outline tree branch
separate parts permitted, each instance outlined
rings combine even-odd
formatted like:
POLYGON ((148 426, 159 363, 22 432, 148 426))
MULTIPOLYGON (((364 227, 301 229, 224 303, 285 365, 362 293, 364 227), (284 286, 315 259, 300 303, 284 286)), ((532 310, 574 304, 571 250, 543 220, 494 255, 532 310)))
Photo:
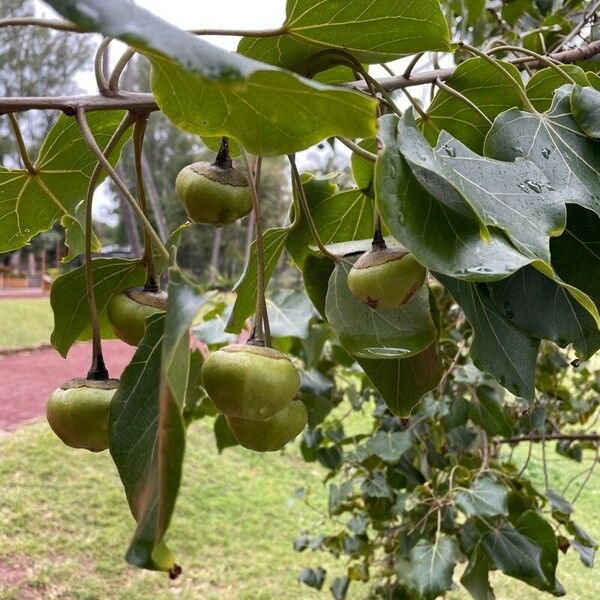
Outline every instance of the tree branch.
MULTIPOLYGON (((152 94, 127 92, 119 92, 109 95, 69 96, 55 97, 22 97, 0 98, 0 114, 33 110, 59 110, 73 116, 80 109, 89 112, 101 110, 129 110, 133 112, 151 112, 159 110, 152 94)), ((408 78, 402 76, 386 77, 376 80, 379 86, 388 92, 409 87, 431 84, 438 80, 447 80, 454 72, 455 68, 446 68, 433 70, 412 75, 408 78)), ((600 40, 578 48, 548 55, 551 59, 566 64, 590 58, 600 54, 600 40)), ((521 70, 526 66, 536 68, 540 68, 546 65, 532 57, 524 57, 510 61, 521 70)), ((345 88, 366 92, 370 91, 365 81, 356 81, 343 84, 345 88)))
POLYGON ((567 441, 585 441, 600 442, 600 434, 566 434, 558 433, 556 434, 548 434, 544 435, 538 434, 533 434, 525 436, 517 436, 509 438, 494 440, 497 443, 503 444, 506 443, 537 442, 552 440, 567 441))

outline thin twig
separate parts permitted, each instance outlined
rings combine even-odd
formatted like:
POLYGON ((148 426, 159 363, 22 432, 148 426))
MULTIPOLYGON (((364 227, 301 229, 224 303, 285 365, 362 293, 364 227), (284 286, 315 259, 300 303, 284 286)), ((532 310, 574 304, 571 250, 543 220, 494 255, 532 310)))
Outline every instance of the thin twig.
MULTIPOLYGON (((255 219, 255 236, 257 267, 257 292, 255 322, 254 324, 256 337, 260 340, 264 341, 266 346, 271 347, 271 342, 270 327, 268 317, 268 310, 266 302, 265 254, 264 245, 262 219, 260 205, 259 192, 257 186, 258 177, 255 176, 250 166, 249 158, 246 151, 242 148, 242 156, 246 170, 247 176, 249 181, 255 219)), ((262 161, 261 157, 258 157, 256 167, 257 174, 261 169, 262 161)))
POLYGON ((523 442, 540 442, 544 440, 579 441, 585 441, 600 442, 600 435, 596 434, 568 434, 559 433, 555 434, 548 434, 544 435, 536 434, 518 436, 496 440, 497 443, 504 443, 515 444, 523 442))
POLYGON ((113 70, 108 82, 108 86, 111 92, 117 92, 119 88, 119 81, 122 73, 132 58, 135 56, 136 52, 133 48, 129 47, 123 54, 118 61, 113 70))
POLYGON ((598 462, 600 454, 600 444, 596 449, 596 453, 594 458, 594 462, 592 464, 586 477, 582 483, 579 489, 575 495, 571 503, 574 504, 577 500, 585 487, 588 483, 594 471, 595 467, 598 462))
POLYGON ((417 64, 422 57, 425 53, 426 52, 421 52, 413 57, 403 73, 403 77, 407 79, 410 79, 412 73, 417 64))
POLYGON ((320 235, 312 217, 304 191, 301 180, 294 157, 293 155, 288 155, 292 174, 292 179, 298 199, 302 208, 302 211, 306 219, 313 238, 320 251, 328 258, 337 262, 338 258, 330 252, 329 252, 322 241, 320 235))
POLYGON ((109 37, 105 37, 98 46, 94 60, 94 72, 97 86, 100 94, 104 94, 108 89, 108 85, 104 73, 103 62, 105 53, 113 39, 109 37))
POLYGON ((373 162, 377 162, 377 155, 368 151, 357 144, 353 141, 347 138, 342 136, 338 136, 337 139, 354 153, 363 158, 369 161, 373 162))
POLYGON ((487 52, 490 54, 506 51, 510 51, 514 53, 521 53, 537 59, 548 67, 551 68, 567 81, 569 83, 575 85, 576 83, 572 77, 562 69, 559 63, 550 57, 542 55, 534 51, 524 48, 517 47, 509 45, 503 45, 499 46, 495 46, 487 52))
POLYGON ((459 47, 476 56, 483 59, 505 77, 511 81, 515 90, 518 94, 525 109, 529 112, 535 113, 537 112, 527 96, 522 84, 521 80, 517 81, 509 72, 502 67, 499 61, 497 61, 484 52, 465 43, 461 42, 459 47))
POLYGON ((25 168, 31 175, 35 175, 37 171, 30 158, 27 150, 19 124, 14 114, 9 113, 8 117, 15 136, 20 155, 25 168))
POLYGON ((96 155, 99 161, 105 169, 117 187, 124 196, 140 220, 144 228, 148 233, 159 250, 168 262, 170 257, 169 253, 143 212, 138 203, 129 191, 124 183, 115 171, 112 166, 99 147, 88 124, 84 110, 80 108, 76 113, 76 118, 85 140, 88 146, 96 155))
POLYGON ((465 96, 453 88, 445 84, 439 79, 435 80, 435 85, 444 91, 460 100, 466 104, 488 123, 491 128, 493 124, 491 120, 475 103, 465 96))
MULTIPOLYGON (((89 309, 92 335, 92 362, 88 375, 88 379, 108 379, 108 373, 103 358, 100 327, 97 306, 94 291, 92 261, 92 239, 93 235, 92 224, 92 215, 93 197, 97 182, 103 168, 102 164, 98 162, 92 172, 88 185, 86 196, 85 223, 85 260, 84 264, 86 291, 89 309)), ((103 155, 109 156, 123 135, 134 121, 131 113, 127 113, 121 122, 106 146, 103 155)))
POLYGON ((551 49, 552 52, 556 52, 572 40, 578 35, 594 16, 596 12, 600 7, 600 0, 596 0, 595 4, 585 10, 583 18, 577 26, 565 37, 557 42, 551 49))

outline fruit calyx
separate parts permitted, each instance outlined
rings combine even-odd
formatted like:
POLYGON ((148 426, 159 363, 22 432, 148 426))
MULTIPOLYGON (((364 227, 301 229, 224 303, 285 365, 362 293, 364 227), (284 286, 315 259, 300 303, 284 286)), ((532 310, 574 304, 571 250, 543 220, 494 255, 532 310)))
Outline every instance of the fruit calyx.
POLYGON ((59 389, 66 390, 81 388, 90 388, 104 390, 116 390, 119 385, 119 379, 109 379, 111 378, 101 379, 79 378, 74 378, 67 381, 62 384, 59 389))
POLYGON ((139 304, 160 310, 165 311, 167 307, 167 301, 168 297, 167 293, 158 289, 155 291, 147 290, 145 285, 143 288, 139 287, 126 288, 122 293, 130 299, 139 304))
POLYGON ((405 248, 388 248, 381 236, 376 235, 372 244, 372 249, 361 256, 354 264, 348 274, 347 285, 353 295, 373 309, 388 310, 394 310, 409 302, 412 298, 423 285, 426 277, 426 270, 405 248))

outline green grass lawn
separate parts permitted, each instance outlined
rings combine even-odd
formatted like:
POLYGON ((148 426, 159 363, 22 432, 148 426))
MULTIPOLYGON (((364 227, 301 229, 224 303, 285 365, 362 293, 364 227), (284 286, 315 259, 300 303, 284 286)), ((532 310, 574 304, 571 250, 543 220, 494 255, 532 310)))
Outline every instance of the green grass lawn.
MULTIPOLYGON (((296 487, 310 485, 315 492, 314 501, 324 509, 326 493, 320 482, 324 472, 320 467, 303 463, 292 448, 285 454, 258 455, 236 447, 217 455, 209 422, 199 422, 190 429, 181 495, 168 539, 185 569, 182 577, 172 584, 164 574, 139 571, 127 566, 122 559, 133 525, 115 469, 107 453, 97 455, 68 449, 57 440, 43 422, 0 437, 0 579, 0 599, 42 599, 97 600, 111 599, 136 600, 180 598, 199 600, 302 600, 331 597, 300 585, 295 578, 301 567, 323 564, 333 576, 344 568, 321 553, 296 554, 292 549, 292 540, 302 528, 313 528, 322 518, 300 503, 289 503, 296 487)), ((600 599, 600 581, 597 570, 584 569, 575 555, 560 558, 559 577, 567 589, 569 599, 600 599)), ((578 502, 576 517, 595 537, 600 538, 598 507, 600 500, 600 469, 578 502)), ((498 598, 526 600, 548 597, 500 574, 494 577, 498 598)), ((551 455, 550 476, 559 490, 574 471, 572 463, 551 455)), ((537 482, 541 481, 541 465, 536 459, 530 471, 537 482)), ((364 591, 355 585, 349 598, 364 598, 364 591)), ((454 599, 469 597, 459 590, 450 595, 454 599)))
POLYGON ((53 319, 49 298, 32 298, 30 299, 0 299, 0 348, 12 348, 35 345, 43 343, 49 343, 51 332, 53 328, 53 319))

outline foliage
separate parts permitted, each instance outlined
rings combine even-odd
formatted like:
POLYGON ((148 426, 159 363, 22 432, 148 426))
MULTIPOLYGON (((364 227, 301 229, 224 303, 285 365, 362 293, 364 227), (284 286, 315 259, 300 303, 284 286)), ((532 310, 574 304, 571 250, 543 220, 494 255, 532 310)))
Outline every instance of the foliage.
MULTIPOLYGON (((73 255, 86 251, 84 268, 61 277, 53 288, 54 346, 63 354, 91 323, 96 371, 105 304, 125 287, 138 284, 145 265, 147 287, 155 285, 154 253, 168 261, 169 300, 166 313, 148 319, 145 335, 122 378, 110 412, 110 449, 137 525, 126 558, 133 565, 178 576, 181 570, 165 538, 180 487, 187 424, 216 412, 198 373, 203 357, 190 349, 189 327, 201 317, 195 334, 211 351, 232 341, 232 334, 247 332, 253 343, 265 342, 292 356, 301 375, 301 397, 309 416, 300 446, 303 459, 328 470, 330 532, 299 536, 294 548, 323 550, 346 563, 333 579, 324 567, 306 567, 298 578, 312 589, 328 587, 336 600, 345 599, 354 582, 368 583, 369 598, 435 598, 451 590, 457 563, 466 563, 461 582, 474 598, 494 598, 489 574, 496 570, 554 596, 565 592, 556 577, 559 550, 574 552, 590 567, 598 544, 574 519, 572 501, 545 476, 542 484, 534 484, 505 449, 538 442, 556 441, 556 452, 576 462, 600 444, 595 427, 600 396, 591 358, 600 346, 600 271, 596 249, 600 222, 597 76, 593 59, 600 49, 593 45, 556 58, 580 62, 564 71, 557 59, 540 59, 537 53, 555 49, 590 29, 583 2, 444 2, 346 2, 341 10, 328 3, 290 2, 282 28, 241 41, 238 54, 225 52, 124 0, 49 0, 49 4, 84 32, 96 32, 125 41, 152 63, 151 88, 161 113, 177 127, 204 138, 209 148, 221 136, 220 159, 230 161, 228 136, 251 180, 257 234, 233 301, 187 278, 179 265, 191 225, 184 224, 162 243, 149 221, 140 158, 147 115, 138 105, 124 122, 116 112, 76 110, 76 121, 61 115, 32 166, 21 143, 22 169, 1 172, 8 192, 0 204, 1 247, 16 248, 29 241, 22 220, 31 219, 28 230, 48 230, 59 217, 68 228, 73 255), (124 194, 144 225, 144 257, 138 261, 91 259, 92 230, 83 215, 93 196, 91 169, 99 159, 108 171, 134 121, 134 167, 138 198, 124 194), (430 275, 407 303, 381 311, 354 298, 346 282, 353 263, 370 247, 405 247, 430 275), (365 65, 428 52, 444 52, 459 65, 443 85, 436 72, 425 79, 439 88, 425 108, 405 90, 415 108, 402 112, 386 88, 407 87, 407 76, 384 84, 370 76, 365 65), (293 154, 334 135, 375 168, 352 165, 358 186, 339 190, 333 177, 300 176, 293 154), (293 195, 284 225, 263 230, 261 217, 261 161, 251 162, 246 152, 263 157, 289 156, 293 195), (302 275, 305 290, 277 291, 267 300, 264 292, 280 259, 287 252, 302 275), (76 180, 51 196, 46 149, 56 146, 52 159, 63 172, 66 162, 83 161, 76 180), (506 58, 523 50, 531 60, 525 69, 506 58), (348 424, 358 411, 371 415, 352 431, 348 424), (115 150, 107 159, 101 155, 112 133, 115 150), (42 183, 47 196, 27 192, 42 183)), ((221 414, 213 426, 219 452, 237 443, 221 414)), ((133 93, 118 101, 146 104, 148 97, 133 93)), ((126 192, 122 179, 110 170, 115 187, 126 192)), ((308 490, 296 496, 310 503, 308 490)), ((105 103, 116 95, 104 89, 105 103)))

